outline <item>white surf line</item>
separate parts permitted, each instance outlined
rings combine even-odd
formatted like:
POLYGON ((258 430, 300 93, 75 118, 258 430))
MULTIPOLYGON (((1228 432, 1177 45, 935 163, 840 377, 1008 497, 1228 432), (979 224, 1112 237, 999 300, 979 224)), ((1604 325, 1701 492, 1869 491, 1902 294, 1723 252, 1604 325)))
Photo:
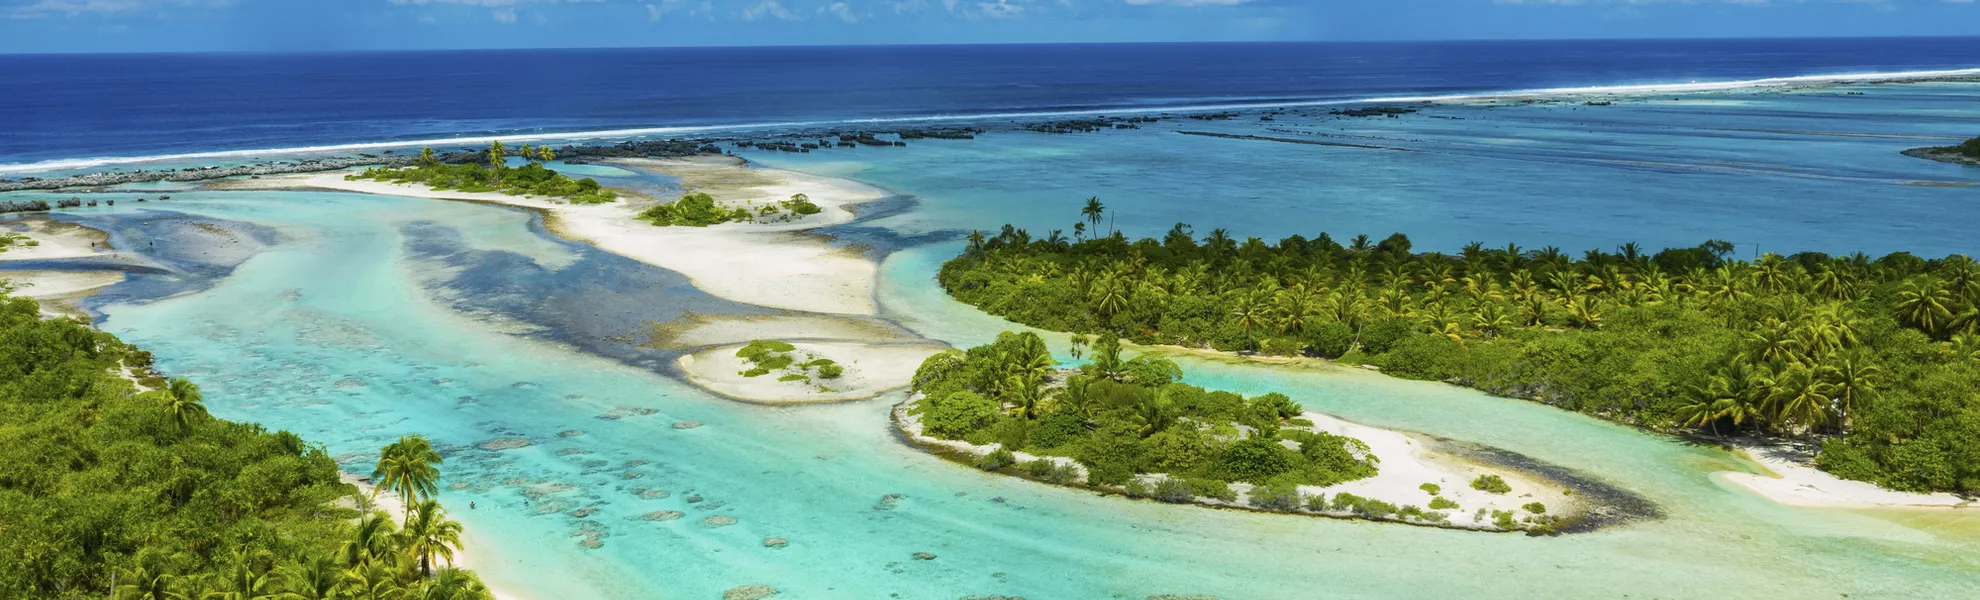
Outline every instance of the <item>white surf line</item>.
POLYGON ((962 122, 1001 119, 1109 115, 1144 115, 1148 114, 1406 102, 1439 102, 1572 95, 1637 95, 1715 91, 1808 83, 1825 83, 1865 79, 1903 80, 1980 75, 1980 68, 1963 69, 1815 75, 1707 82, 1663 83, 1550 88, 1421 96, 1383 96, 1347 99, 1277 102, 1125 107, 1047 111, 929 115, 925 116, 796 121, 717 125, 650 127, 572 132, 474 136, 322 145, 266 149, 213 151, 133 157, 106 157, 61 159, 32 163, 0 164, 0 174, 27 173, 178 161, 282 156, 455 145, 476 145, 494 142, 574 141, 604 138, 632 138, 693 133, 872 124, 962 122))

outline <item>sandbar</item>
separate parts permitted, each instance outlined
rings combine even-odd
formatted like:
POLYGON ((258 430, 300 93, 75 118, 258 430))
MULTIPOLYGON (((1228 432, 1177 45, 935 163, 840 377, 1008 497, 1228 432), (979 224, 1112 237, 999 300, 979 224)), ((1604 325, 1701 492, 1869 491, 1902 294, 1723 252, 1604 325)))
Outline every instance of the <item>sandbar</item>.
POLYGON ((681 356, 678 363, 691 382, 716 393, 743 401, 774 404, 833 402, 867 399, 882 393, 908 387, 915 372, 926 358, 947 348, 924 344, 882 344, 855 342, 794 342, 794 357, 816 356, 833 360, 845 369, 843 376, 833 379, 814 378, 807 381, 780 381, 779 371, 750 378, 741 374, 752 366, 735 354, 742 344, 723 346, 681 356))
POLYGON ((1775 476, 1721 471, 1717 476, 1779 504, 1802 507, 1839 508, 1967 508, 1976 506, 1973 502, 1949 493, 1918 493, 1889 490, 1868 482, 1841 479, 1814 466, 1809 451, 1787 442, 1749 439, 1734 443, 1739 452, 1775 476))

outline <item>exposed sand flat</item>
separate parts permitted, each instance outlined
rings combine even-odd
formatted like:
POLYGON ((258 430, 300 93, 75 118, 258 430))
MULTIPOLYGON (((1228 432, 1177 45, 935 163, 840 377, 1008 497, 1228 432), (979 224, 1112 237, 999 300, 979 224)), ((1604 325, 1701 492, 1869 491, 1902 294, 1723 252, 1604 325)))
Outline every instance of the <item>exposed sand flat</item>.
POLYGON ((708 157, 693 159, 629 160, 618 163, 630 168, 655 171, 679 177, 687 188, 708 193, 722 203, 758 205, 803 193, 823 209, 819 214, 785 223, 733 223, 704 227, 657 227, 634 218, 651 203, 632 200, 600 205, 567 205, 544 199, 501 194, 430 190, 420 186, 371 181, 346 181, 343 173, 318 174, 304 178, 280 177, 246 180, 253 189, 314 188, 386 195, 496 203, 544 211, 547 226, 567 238, 588 242, 604 250, 686 275, 696 287, 721 298, 764 307, 833 314, 872 315, 877 310, 873 295, 878 265, 851 250, 833 247, 817 237, 798 233, 805 230, 849 221, 854 217, 848 206, 885 197, 883 190, 854 182, 787 171, 747 167, 740 158, 708 157))
POLYGON ((913 341, 921 338, 896 326, 876 319, 830 316, 798 315, 691 315, 675 321, 655 325, 652 346, 665 349, 684 350, 716 345, 745 343, 757 339, 804 340, 891 341, 913 341))
POLYGON ((947 348, 930 345, 886 345, 844 342, 792 343, 796 350, 791 355, 802 361, 808 355, 831 359, 846 369, 837 379, 814 379, 810 381, 779 381, 780 371, 754 377, 745 377, 740 374, 752 366, 735 354, 743 345, 730 345, 682 356, 678 361, 692 383, 725 396, 751 402, 782 404, 847 401, 870 398, 884 392, 906 387, 924 359, 947 348))
POLYGON ((88 318, 88 314, 77 305, 76 301, 94 294, 97 290, 125 281, 124 273, 116 271, 0 271, 0 280, 13 287, 12 295, 37 300, 44 314, 54 316, 74 316, 88 318))
POLYGON ((109 252, 107 234, 84 226, 39 216, 0 221, 0 232, 24 236, 36 242, 35 246, 15 245, 0 253, 0 261, 40 260, 85 257, 109 252))
POLYGON ((1735 445, 1749 458, 1777 476, 1773 477, 1745 473, 1725 472, 1717 474, 1727 481, 1750 490, 1774 502, 1791 506, 1837 508, 1962 508, 1976 506, 1972 502, 1949 493, 1917 493, 1888 490, 1867 482, 1845 480, 1814 467, 1809 453, 1788 443, 1745 440, 1735 445))
POLYGON ((1441 488, 1441 496, 1459 504, 1460 508, 1450 511, 1451 524, 1459 526, 1487 526, 1491 521, 1489 513, 1483 521, 1474 518, 1478 509, 1514 511, 1522 516, 1521 507, 1529 502, 1540 502, 1547 506, 1551 515, 1572 515, 1579 507, 1562 487, 1545 483, 1512 470, 1483 467, 1462 459, 1429 450, 1417 438, 1401 432, 1353 423, 1320 413, 1306 412, 1301 416, 1315 423, 1314 430, 1361 439, 1380 460, 1377 476, 1327 487, 1302 486, 1302 492, 1333 495, 1344 492, 1363 497, 1383 500, 1400 506, 1408 504, 1426 508, 1432 496, 1420 488, 1425 483, 1435 483, 1441 488), (1505 494, 1493 494, 1469 487, 1472 481, 1484 474, 1500 475, 1513 490, 1505 494))

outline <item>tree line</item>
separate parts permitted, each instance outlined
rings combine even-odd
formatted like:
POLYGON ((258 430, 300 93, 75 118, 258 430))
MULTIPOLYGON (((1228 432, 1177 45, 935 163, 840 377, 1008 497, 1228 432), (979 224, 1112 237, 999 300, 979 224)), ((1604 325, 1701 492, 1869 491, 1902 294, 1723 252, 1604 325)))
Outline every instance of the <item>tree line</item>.
POLYGON ((150 355, 73 319, 42 320, 36 302, 0 294, 0 598, 155 600, 331 600, 485 600, 493 597, 472 573, 443 565, 460 546, 460 527, 433 498, 440 458, 422 438, 409 437, 383 449, 375 478, 408 500, 407 518, 400 524, 384 513, 339 506, 342 499, 360 497, 357 487, 341 482, 337 465, 321 448, 290 433, 211 417, 197 385, 185 379, 161 379, 151 373, 150 355))
POLYGON ((430 147, 423 149, 415 163, 405 167, 376 167, 346 177, 351 180, 364 179, 402 184, 419 183, 436 190, 456 190, 470 193, 491 192, 559 198, 574 204, 596 204, 616 201, 616 193, 603 187, 593 178, 573 179, 541 165, 556 158, 555 152, 547 147, 521 146, 512 149, 495 140, 483 154, 486 164, 449 164, 441 160, 430 147), (529 161, 521 167, 508 167, 507 158, 517 155, 529 161))
POLYGON ((1466 245, 1459 253, 1417 252, 1403 233, 1383 239, 1290 236, 1273 244, 1216 229, 1200 239, 1181 223, 1157 240, 1098 234, 1104 207, 1090 200, 1071 240, 1057 229, 1041 237, 1008 225, 995 235, 973 231, 962 254, 944 265, 938 279, 955 298, 1000 316, 1045 329, 1119 336, 1143 344, 1167 344, 1271 355, 1307 355, 1376 366, 1392 376, 1445 381, 1660 430, 1805 436, 1823 441, 1819 465, 1839 475, 1908 490, 1980 491, 1980 345, 1980 264, 1961 254, 1930 260, 1901 251, 1878 258, 1808 252, 1738 260, 1727 241, 1649 252, 1634 243, 1574 256, 1554 247, 1466 245))

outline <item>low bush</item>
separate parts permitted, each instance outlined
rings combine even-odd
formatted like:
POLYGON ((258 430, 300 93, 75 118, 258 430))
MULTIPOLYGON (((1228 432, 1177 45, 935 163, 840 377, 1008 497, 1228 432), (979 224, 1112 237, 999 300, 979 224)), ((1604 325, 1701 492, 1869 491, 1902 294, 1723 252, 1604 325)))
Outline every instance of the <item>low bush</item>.
POLYGON ((1438 496, 1441 492, 1441 488, 1438 484, 1426 482, 1418 487, 1422 490, 1433 496, 1438 496))
POLYGON ((1297 509, 1303 504, 1301 495, 1296 484, 1285 482, 1253 487, 1248 494, 1247 501, 1251 506, 1272 510, 1288 511, 1297 509))
POLYGON ((1458 509, 1461 505, 1451 500, 1438 496, 1432 498, 1429 504, 1430 509, 1435 510, 1458 509))
POLYGON ((1522 508, 1526 511, 1537 515, 1546 513, 1547 511, 1546 507, 1541 502, 1533 502, 1525 504, 1522 508))
POLYGON ((1484 474, 1475 479, 1470 485, 1474 489, 1490 493, 1503 495, 1512 491, 1511 487, 1507 484, 1501 476, 1494 474, 1484 474))
POLYGON ((1165 477, 1153 487, 1153 498, 1159 501, 1173 503, 1184 503, 1192 501, 1194 497, 1192 487, 1184 480, 1173 477, 1165 477))
POLYGON ((1016 464, 1016 456, 1010 451, 1001 447, 978 458, 975 463, 976 468, 988 471, 999 470, 1016 464))

